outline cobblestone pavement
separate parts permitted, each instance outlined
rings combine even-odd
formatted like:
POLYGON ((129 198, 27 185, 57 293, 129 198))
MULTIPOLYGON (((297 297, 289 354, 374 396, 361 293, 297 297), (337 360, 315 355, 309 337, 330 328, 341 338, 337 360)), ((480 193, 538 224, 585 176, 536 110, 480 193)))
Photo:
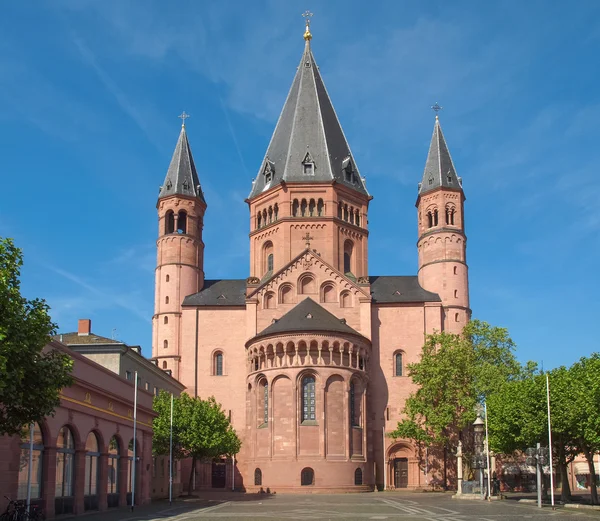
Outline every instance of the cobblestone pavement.
POLYGON ((536 520, 577 521, 600 520, 600 511, 576 510, 560 508, 553 510, 549 507, 538 509, 535 505, 519 503, 511 500, 487 502, 452 499, 450 494, 436 494, 387 492, 383 493, 335 495, 294 495, 210 494, 197 499, 176 502, 170 508, 168 504, 156 504, 138 508, 135 512, 123 511, 107 512, 86 516, 86 521, 183 521, 243 519, 248 521, 276 519, 287 520, 362 520, 419 521, 514 521, 536 520))

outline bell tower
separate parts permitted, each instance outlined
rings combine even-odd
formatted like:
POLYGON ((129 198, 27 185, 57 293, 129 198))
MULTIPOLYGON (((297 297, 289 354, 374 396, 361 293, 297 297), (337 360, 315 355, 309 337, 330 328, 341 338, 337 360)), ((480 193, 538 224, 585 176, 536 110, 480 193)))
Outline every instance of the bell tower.
POLYGON ((204 215, 207 207, 196 170, 185 127, 185 120, 188 116, 184 113, 180 116, 183 122, 177 144, 164 182, 160 189, 157 205, 158 216, 157 263, 155 274, 155 309, 153 323, 152 357, 161 369, 170 370, 173 377, 179 379, 179 363, 180 359, 182 303, 185 297, 201 290, 204 283, 204 273, 203 268, 204 246, 202 235, 204 215))
MULTIPOLYGON (((443 330, 453 333, 460 333, 471 316, 469 301, 468 270, 466 255, 466 242, 464 212, 465 197, 462 186, 462 179, 457 175, 436 113, 434 129, 422 181, 419 185, 419 190, 416 205, 418 212, 418 247, 419 263, 418 280, 423 289, 440 294, 444 311, 443 330)), ((441 107, 436 104, 433 108, 437 112, 441 107)))

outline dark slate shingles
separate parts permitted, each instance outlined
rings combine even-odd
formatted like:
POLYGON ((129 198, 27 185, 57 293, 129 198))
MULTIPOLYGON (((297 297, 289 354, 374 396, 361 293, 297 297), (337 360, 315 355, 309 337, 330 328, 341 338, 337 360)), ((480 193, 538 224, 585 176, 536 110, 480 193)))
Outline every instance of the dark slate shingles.
POLYGON ((371 295, 374 303, 393 303, 434 302, 442 302, 438 294, 427 291, 420 286, 417 276, 370 276, 369 279, 371 286, 371 295))
POLYGON ((185 297, 183 304, 185 306, 245 306, 246 282, 244 279, 221 279, 217 280, 205 280, 203 289, 199 292, 185 297))
POLYGON ((258 338, 282 333, 295 332, 306 332, 323 331, 357 335, 362 336, 361 334, 346 324, 344 320, 340 319, 328 311, 308 297, 293 308, 279 319, 258 334, 254 338, 258 338))

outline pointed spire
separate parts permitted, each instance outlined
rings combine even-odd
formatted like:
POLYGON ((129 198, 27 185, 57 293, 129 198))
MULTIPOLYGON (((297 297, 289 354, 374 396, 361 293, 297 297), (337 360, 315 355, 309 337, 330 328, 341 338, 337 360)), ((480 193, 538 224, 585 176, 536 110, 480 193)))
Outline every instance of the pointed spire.
POLYGON ((451 158, 449 150, 443 135, 437 112, 441 108, 437 103, 431 108, 436 111, 436 116, 433 134, 426 163, 422 181, 419 185, 419 196, 440 187, 462 189, 462 179, 457 176, 455 168, 451 158))
POLYGON ((252 198, 283 182, 321 183, 334 182, 340 183, 365 195, 369 195, 364 180, 361 176, 322 79, 313 55, 310 43, 311 36, 309 21, 310 12, 305 15, 307 20, 305 35, 306 44, 301 60, 266 153, 248 198, 252 198), (306 162, 307 154, 310 161, 306 162))
POLYGON ((164 182, 160 189, 159 195, 159 199, 174 195, 182 195, 196 197, 206 204, 197 173, 187 135, 185 125, 185 119, 190 116, 184 112, 178 117, 182 118, 182 125, 178 141, 164 182))

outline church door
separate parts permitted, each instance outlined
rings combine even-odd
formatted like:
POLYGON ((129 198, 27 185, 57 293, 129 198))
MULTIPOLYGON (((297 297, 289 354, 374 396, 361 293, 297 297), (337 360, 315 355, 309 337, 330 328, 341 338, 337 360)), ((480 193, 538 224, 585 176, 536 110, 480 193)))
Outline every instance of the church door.
POLYGON ((408 484, 408 458, 395 458, 394 461, 394 472, 395 488, 407 488, 408 484))
POLYGON ((223 461, 213 461, 212 466, 212 488, 225 488, 226 484, 226 463, 223 461))

